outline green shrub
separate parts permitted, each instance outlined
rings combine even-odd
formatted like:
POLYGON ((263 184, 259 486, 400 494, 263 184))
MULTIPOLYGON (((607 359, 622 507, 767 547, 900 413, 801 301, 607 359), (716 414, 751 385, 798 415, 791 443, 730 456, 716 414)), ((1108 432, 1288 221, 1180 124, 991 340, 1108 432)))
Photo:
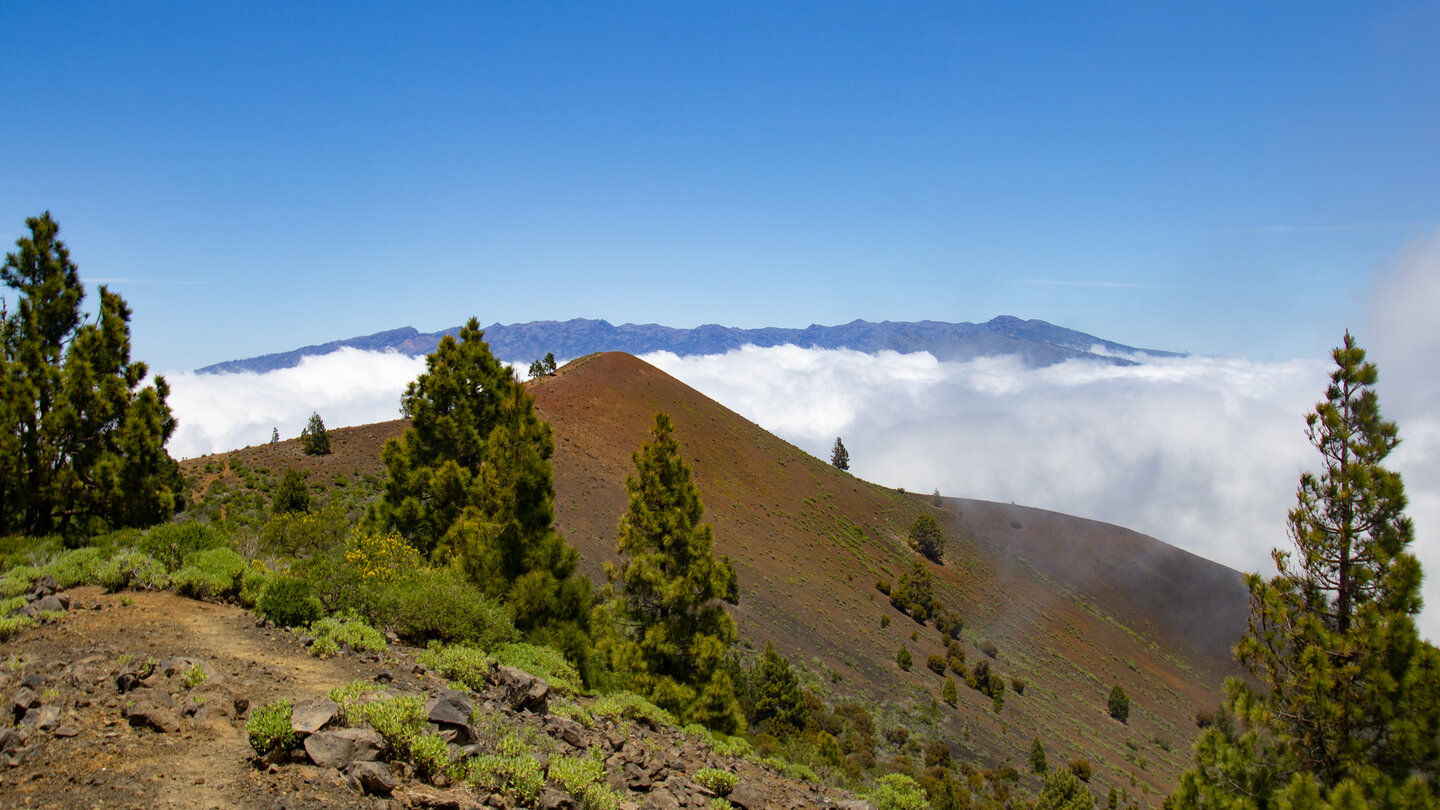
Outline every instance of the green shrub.
POLYGON ((881 579, 877 579, 874 586, 884 595, 889 596, 892 590, 891 585, 887 580, 881 579))
POLYGON ((896 663, 903 671, 909 671, 913 664, 913 658, 907 646, 902 644, 896 655, 896 663))
POLYGON ((187 557, 193 553, 229 545, 229 537, 211 524, 192 521, 180 523, 165 523, 150 529, 139 541, 136 548, 163 564, 167 572, 173 572, 181 568, 187 557))
POLYGON ((316 621, 321 617, 322 607, 305 583, 299 580, 287 577, 277 577, 269 583, 258 599, 256 605, 256 612, 279 625, 286 627, 305 625, 316 621))
POLYGON ((197 664, 190 667, 183 671, 182 681, 185 688, 190 689, 196 688, 204 684, 208 678, 207 674, 203 668, 197 664))
POLYGON ((419 655, 419 661, 449 680, 462 686, 471 691, 479 692, 485 689, 487 676, 494 664, 494 660, 480 649, 460 644, 445 645, 437 643, 433 643, 419 655))
POLYGON ((42 575, 39 569, 31 566, 21 565, 13 568, 6 572, 3 578, 0 578, 0 598, 11 598, 31 591, 32 583, 42 575))
POLYGON ((572 695, 581 691, 581 680, 578 672, 561 653, 551 648, 520 642, 499 645, 495 650, 495 659, 501 664, 517 668, 546 680, 554 690, 564 695, 572 695))
POLYGON ((1084 758, 1071 759, 1067 766, 1069 771, 1082 781, 1088 783, 1092 774, 1091 764, 1084 758))
POLYGON ((26 616, 16 616, 14 617, 0 617, 0 641, 6 641, 25 629, 34 625, 35 621, 32 617, 26 616))
POLYGON ((990 658, 995 659, 998 654, 998 646, 991 640, 987 638, 980 641, 978 645, 980 651, 990 658))
POLYGON ((65 589, 82 585, 97 584, 99 580, 99 573, 109 558, 109 552, 99 547, 92 546, 63 552, 52 564, 44 566, 43 572, 54 576, 59 587, 65 589))
POLYGON ((871 792, 869 798, 878 810, 929 810, 929 804, 924 791, 914 779, 903 774, 891 773, 878 780, 876 788, 871 792))
POLYGON ((538 762, 531 756, 522 754, 515 756, 501 756, 489 755, 474 757, 466 760, 463 775, 463 780, 477 789, 493 792, 504 792, 516 799, 523 805, 528 806, 537 798, 544 784, 544 777, 538 762))
POLYGON ((728 796, 737 784, 737 776, 727 771, 714 768, 701 768, 694 775, 694 780, 699 784, 712 792, 722 796, 728 796))
POLYGON ((676 719, 669 712, 656 706, 641 696, 628 692, 616 692, 601 696, 590 708, 594 716, 607 718, 616 721, 623 719, 638 722, 655 729, 665 726, 676 726, 676 719))
POLYGON ((1028 682, 1021 678, 1013 678, 1011 682, 1011 686, 1014 692, 1018 695, 1023 695, 1028 682))
POLYGON ((388 743, 395 754, 402 758, 408 758, 414 741, 425 732, 426 720, 423 696, 407 695, 361 704, 365 722, 388 743))
POLYGON ((353 614, 327 617, 311 624, 309 628, 310 634, 315 637, 317 644, 322 640, 330 640, 337 650, 343 644, 358 652, 379 652, 388 650, 389 646, 382 633, 370 626, 361 618, 353 614))
POLYGON ((582 757, 571 757, 559 756, 550 758, 547 774, 548 778, 557 784, 574 798, 583 800, 586 789, 604 778, 604 763, 596 757, 587 755, 582 757))
POLYGON ((339 644, 334 638, 328 637, 315 639, 308 649, 308 653, 313 656, 324 659, 338 654, 340 650, 339 644))
POLYGON ((423 570, 408 578, 395 580, 385 587, 375 589, 370 613, 362 610, 377 626, 387 626, 400 637, 415 645, 433 640, 449 643, 466 643, 491 650, 503 643, 517 640, 519 636, 505 608, 449 570, 423 570))
POLYGON ((296 736, 291 726, 291 702, 287 699, 282 699, 275 702, 258 707, 251 711, 246 723, 246 728, 251 746, 259 755, 263 756, 277 750, 287 750, 296 743, 296 736))
POLYGON ((593 728, 593 717, 590 711, 584 706, 569 700, 562 700, 550 705, 550 713, 557 717, 579 723, 586 728, 593 728))
POLYGON ((193 553, 187 557, 185 565, 173 575, 173 582, 178 592, 196 599, 215 599, 235 596, 239 593, 246 565, 239 553, 227 547, 218 547, 193 553))
POLYGON ((410 756, 416 768, 417 774, 423 779, 431 778, 446 771, 450 763, 448 746, 444 739, 435 734, 420 734, 410 742, 410 756))
POLYGON ((342 506, 338 504, 330 504, 316 511, 278 513, 271 516, 260 529, 259 538, 261 548, 267 553, 278 556, 296 558, 317 556, 341 547, 350 526, 342 506))
POLYGON ((931 654, 927 660, 927 667, 938 675, 944 676, 948 663, 944 656, 937 654, 931 654))
POLYGON ((356 681, 329 690, 328 697, 337 704, 338 709, 336 719, 340 725, 348 727, 358 727, 365 722, 365 705, 375 696, 384 690, 379 685, 366 681, 356 681))
POLYGON ((116 554, 98 571, 99 583, 109 592, 116 592, 127 589, 162 590, 170 586, 170 579, 163 564, 145 553, 137 551, 129 551, 116 554))
POLYGON ((275 576, 267 571, 253 564, 245 569, 241 576, 240 588, 236 599, 242 607, 254 608, 264 590, 275 576))

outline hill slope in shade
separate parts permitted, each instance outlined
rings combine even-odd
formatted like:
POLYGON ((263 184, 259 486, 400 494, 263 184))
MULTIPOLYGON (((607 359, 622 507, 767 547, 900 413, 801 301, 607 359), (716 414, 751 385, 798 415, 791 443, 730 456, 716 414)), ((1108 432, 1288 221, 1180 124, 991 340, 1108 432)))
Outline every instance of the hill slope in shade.
MULTIPOLYGON (((1033 366, 1044 366, 1077 358, 1099 359, 1126 365, 1134 361, 1111 355, 1176 356, 1170 352, 1139 349, 1040 321, 1001 316, 984 323, 898 322, 873 323, 859 320, 840 326, 813 325, 804 329, 767 328, 747 329, 710 325, 685 330, 652 324, 615 326, 603 320, 544 321, 510 325, 494 324, 485 329, 486 340, 498 358, 523 364, 552 352, 562 360, 610 350, 636 354, 669 351, 681 356, 719 354, 748 345, 767 347, 793 345, 807 348, 850 349, 867 353, 890 351, 905 353, 928 351, 941 361, 962 361, 982 356, 1017 355, 1033 366)), ((458 327, 428 334, 408 327, 252 358, 222 362, 199 369, 199 373, 260 372, 296 366, 304 357, 325 354, 347 347, 375 351, 391 350, 413 356, 431 353, 443 336, 457 334, 458 327)))
MULTIPOLYGON (((1111 784, 1158 803, 1188 759, 1195 710, 1215 707, 1223 677, 1236 673, 1229 649, 1243 630, 1249 604, 1239 573, 1126 529, 1029 507, 946 497, 935 507, 931 497, 871 485, 801 451, 632 355, 610 353, 584 357, 531 384, 540 414, 554 426, 557 525, 583 555, 585 569, 599 585, 604 561, 613 560, 616 526, 626 504, 624 481, 633 468, 631 455, 647 438, 657 409, 671 414, 685 459, 694 472, 720 553, 734 558, 742 599, 733 610, 746 648, 753 652, 771 640, 832 700, 853 695, 875 710, 878 731, 904 724, 916 739, 943 738, 963 757, 996 766, 1008 762, 1023 773, 1032 738, 1045 742, 1051 766, 1086 756, 1096 769, 1091 786, 1103 797, 1111 784), (928 657, 945 650, 932 624, 921 626, 896 609, 874 588, 877 578, 895 582, 916 558, 903 539, 913 518, 929 511, 947 530, 945 565, 929 565, 940 600, 967 621, 963 637, 969 666, 983 658, 980 641, 993 641, 999 652, 990 664, 1010 686, 998 715, 987 697, 961 684, 959 704, 952 708, 939 700, 943 679, 924 667, 928 657), (1118 682, 1133 699, 1128 726, 1106 715, 1106 695, 1118 682), (916 663, 908 674, 894 664, 901 643, 909 647, 916 663), (1016 678, 1027 682, 1023 696, 1012 689, 1016 678)), ((316 460, 302 455, 295 440, 230 453, 250 468, 315 465, 319 482, 345 472, 357 479, 380 472, 378 453, 385 439, 401 434, 405 421, 331 431, 335 455, 316 460)), ((215 459, 196 459, 184 463, 198 470, 215 459)))

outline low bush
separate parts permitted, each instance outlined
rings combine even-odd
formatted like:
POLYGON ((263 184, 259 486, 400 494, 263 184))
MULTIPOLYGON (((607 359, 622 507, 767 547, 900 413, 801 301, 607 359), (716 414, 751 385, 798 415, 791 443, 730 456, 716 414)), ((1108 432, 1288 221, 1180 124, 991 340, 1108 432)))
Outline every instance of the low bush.
POLYGON ((1023 695, 1028 682, 1024 679, 1018 678, 1013 678, 1011 682, 1011 686, 1014 692, 1018 695, 1023 695))
POLYGON ((868 797, 878 810, 927 810, 930 806, 923 788, 912 778, 900 773, 892 773, 881 778, 868 797))
POLYGON ((242 584, 242 577, 246 569, 246 563, 239 553, 227 547, 217 547, 190 554, 186 559, 185 565, 173 574, 172 581, 180 594, 198 599, 216 599, 233 597, 239 594, 242 584))
POLYGON ((553 689, 563 695, 572 695, 581 692, 581 681, 579 673, 562 654, 552 648, 520 642, 499 645, 495 650, 494 657, 498 663, 520 669, 547 681, 553 689))
POLYGON ((306 583, 297 579, 282 576, 274 579, 267 585, 257 601, 255 609, 257 613, 281 626, 294 627, 309 624, 321 618, 322 610, 320 602, 314 597, 306 583))
POLYGON ((1089 782, 1092 772, 1091 766, 1087 759, 1077 758, 1071 760, 1068 764, 1068 770, 1083 782, 1089 782))
POLYGON ((99 582, 99 573, 111 555, 106 550, 99 547, 91 546, 64 552, 51 563, 43 567, 42 573, 54 576, 59 587, 65 589, 81 585, 95 584, 99 582))
POLYGON ((97 576, 100 584, 109 592, 116 592, 127 589, 154 590, 162 590, 169 587, 171 581, 163 564, 145 553, 138 551, 129 551, 116 554, 99 569, 97 576))
POLYGON ((736 786, 738 779, 735 774, 721 769, 713 768, 700 768, 694 775, 694 781, 712 792, 722 796, 728 796, 736 786))
POLYGON ((992 659, 998 658, 998 646, 991 640, 987 638, 979 641, 978 647, 982 653, 992 659))
POLYGON ((388 650, 389 646, 383 634, 354 614, 327 617, 311 624, 309 628, 310 634, 315 637, 315 644, 311 647, 312 654, 317 654, 314 649, 323 641, 331 642, 327 646, 331 654, 344 645, 358 652, 379 652, 388 650))
POLYGON ((183 566, 187 557, 194 553, 229 545, 229 536, 212 525, 191 520, 181 523, 165 523, 151 529, 137 542, 136 549, 152 557, 163 565, 168 573, 175 571, 183 566))
POLYGON ((410 742, 410 757, 420 778, 429 779, 446 772, 450 764, 449 749, 445 740, 437 734, 419 734, 410 742))
POLYGON ((426 720, 423 697, 418 695, 407 695, 358 704, 365 722, 387 742, 397 757, 409 758, 413 743, 425 732, 426 720))
POLYGON ((328 693, 328 697, 337 704, 337 721, 341 726, 356 727, 364 724, 365 712, 364 705, 377 699, 384 690, 379 685, 366 681, 355 681, 343 686, 331 689, 328 693))
POLYGON ((948 662, 944 656, 937 654, 931 654, 927 660, 927 667, 936 674, 943 676, 948 666, 948 662))
POLYGON ((603 696, 595 701, 591 708, 592 715, 617 721, 623 719, 642 723, 653 729, 677 725, 674 716, 640 696, 629 692, 615 692, 603 696))
POLYGON ((246 728, 250 744, 257 754, 263 756, 277 750, 286 750, 295 744, 296 736, 291 726, 291 703, 287 698, 252 709, 246 723, 246 728))
POLYGON ((478 692, 484 690, 487 676, 494 665, 494 659, 478 648, 460 644, 445 645, 435 642, 419 655, 419 661, 442 676, 468 690, 478 692))

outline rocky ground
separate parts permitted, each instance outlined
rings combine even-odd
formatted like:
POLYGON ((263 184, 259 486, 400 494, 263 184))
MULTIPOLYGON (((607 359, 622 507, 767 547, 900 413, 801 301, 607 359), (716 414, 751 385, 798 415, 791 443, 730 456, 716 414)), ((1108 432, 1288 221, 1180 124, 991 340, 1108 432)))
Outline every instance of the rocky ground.
POLYGON ((36 594, 58 618, 20 633, 0 647, 0 695, 6 700, 0 722, 0 807, 127 808, 461 808, 538 806, 554 810, 580 806, 556 785, 547 785, 536 800, 519 803, 511 794, 478 792, 443 779, 421 780, 406 763, 390 761, 371 732, 339 731, 326 691, 356 681, 372 682, 394 695, 424 694, 432 729, 449 739, 454 756, 500 726, 526 729, 541 757, 575 755, 598 748, 605 758, 605 780, 623 796, 621 808, 709 808, 714 795, 693 779, 699 768, 720 768, 739 777, 729 802, 741 808, 869 807, 840 793, 790 779, 752 761, 716 755, 706 743, 674 729, 596 719, 589 727, 548 712, 548 685, 519 671, 495 669, 484 692, 457 692, 415 660, 417 650, 394 644, 389 652, 318 659, 308 654, 298 635, 269 626, 239 607, 193 601, 170 593, 107 594, 96 588, 77 588, 67 594, 44 594, 36 594), (244 724, 248 711, 281 698, 294 700, 301 742, 290 751, 261 760, 250 747, 244 724), (469 726, 473 706, 482 709, 486 729, 469 726))

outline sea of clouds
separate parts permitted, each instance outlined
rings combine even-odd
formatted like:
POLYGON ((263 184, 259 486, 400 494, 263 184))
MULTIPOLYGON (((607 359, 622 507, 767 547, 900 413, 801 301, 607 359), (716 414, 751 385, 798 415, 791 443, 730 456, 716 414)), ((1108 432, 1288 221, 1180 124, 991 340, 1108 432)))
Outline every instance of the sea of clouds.
MULTIPOLYGON (((1007 356, 957 363, 940 362, 928 354, 867 354, 842 350, 748 347, 721 355, 682 357, 660 352, 644 359, 812 454, 827 460, 836 436, 844 438, 856 476, 888 486, 1035 506, 1123 525, 1241 570, 1271 573, 1270 548, 1289 546, 1285 525, 1301 470, 1317 468, 1319 457, 1305 438, 1304 417, 1323 396, 1332 364, 1327 357, 1273 361, 1207 357, 1147 359, 1130 366, 1078 360, 1034 370, 1007 356)), ((260 374, 169 374, 179 427, 170 447, 174 456, 190 457, 269 441, 272 428, 294 438, 314 411, 332 428, 397 418, 400 393, 424 367, 422 358, 344 350, 308 359, 295 368, 260 374)), ((1430 606, 1421 628, 1440 639, 1440 380, 1434 372, 1440 336, 1433 314, 1440 305, 1440 243, 1440 236, 1418 244, 1377 275, 1361 340, 1381 369, 1380 395, 1384 414, 1399 423, 1403 444, 1390 459, 1405 477, 1430 606)))

